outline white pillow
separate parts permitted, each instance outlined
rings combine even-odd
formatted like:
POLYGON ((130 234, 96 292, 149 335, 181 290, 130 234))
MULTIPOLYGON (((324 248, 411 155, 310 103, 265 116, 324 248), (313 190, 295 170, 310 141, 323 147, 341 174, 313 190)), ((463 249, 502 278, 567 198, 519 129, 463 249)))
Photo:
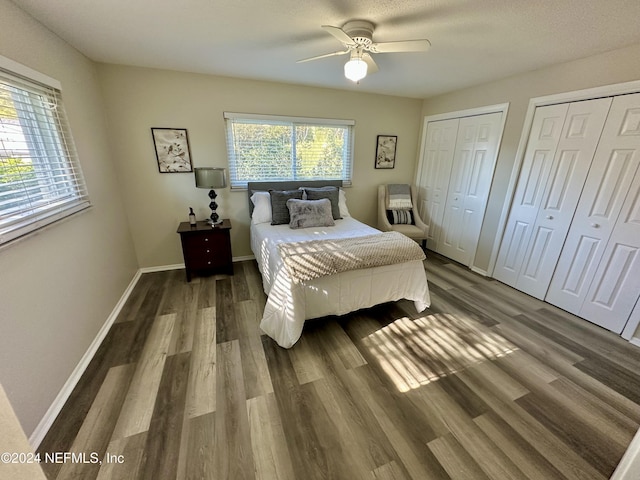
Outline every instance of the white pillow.
POLYGON ((348 210, 346 202, 346 195, 343 189, 341 187, 339 190, 339 205, 340 213, 341 217, 347 217, 351 216, 348 210))
POLYGON ((254 205, 254 208, 251 220, 252 224, 271 223, 272 217, 271 201, 269 192, 256 191, 250 198, 254 205))

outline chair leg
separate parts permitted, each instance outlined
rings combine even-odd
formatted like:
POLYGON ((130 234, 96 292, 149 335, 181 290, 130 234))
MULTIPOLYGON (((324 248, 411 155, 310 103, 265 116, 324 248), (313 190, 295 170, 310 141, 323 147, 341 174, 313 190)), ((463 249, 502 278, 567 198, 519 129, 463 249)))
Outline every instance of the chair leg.
POLYGON ((426 250, 427 240, 425 239, 423 239, 421 243, 422 248, 425 252, 426 250))

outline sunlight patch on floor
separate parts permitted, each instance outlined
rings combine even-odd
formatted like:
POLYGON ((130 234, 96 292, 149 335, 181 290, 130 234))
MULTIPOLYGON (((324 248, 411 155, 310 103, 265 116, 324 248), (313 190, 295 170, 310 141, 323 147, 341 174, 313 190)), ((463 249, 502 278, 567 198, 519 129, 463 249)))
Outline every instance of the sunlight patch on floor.
POLYGON ((364 344, 376 358, 382 368, 401 393, 412 390, 485 361, 501 357, 518 350, 516 346, 497 334, 462 316, 446 314, 435 314, 412 320, 406 317, 400 318, 363 339, 364 344))

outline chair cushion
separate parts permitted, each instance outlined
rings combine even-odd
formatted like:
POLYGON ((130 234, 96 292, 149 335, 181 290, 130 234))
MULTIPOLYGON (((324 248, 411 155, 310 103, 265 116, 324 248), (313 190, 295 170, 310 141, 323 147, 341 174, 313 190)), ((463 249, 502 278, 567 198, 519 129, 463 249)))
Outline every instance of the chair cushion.
POLYGON ((391 228, 394 231, 401 233, 406 236, 412 239, 417 240, 421 240, 426 238, 425 232, 420 228, 414 225, 402 224, 392 225, 391 228))
POLYGON ((390 224, 393 225, 403 224, 408 225, 415 225, 415 221, 411 210, 397 210, 386 210, 387 218, 390 224))

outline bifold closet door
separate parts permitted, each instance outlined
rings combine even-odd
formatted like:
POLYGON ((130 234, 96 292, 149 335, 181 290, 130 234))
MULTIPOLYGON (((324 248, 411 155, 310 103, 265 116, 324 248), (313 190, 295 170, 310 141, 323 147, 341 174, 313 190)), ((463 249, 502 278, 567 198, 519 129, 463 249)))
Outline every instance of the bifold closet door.
MULTIPOLYGON (((547 295, 546 301, 617 332, 621 331, 633 305, 620 308, 620 300, 614 299, 627 281, 623 278, 634 263, 640 232, 636 225, 640 225, 640 219, 634 211, 638 187, 638 181, 631 187, 640 165, 640 94, 617 96, 613 102, 587 180, 547 295), (594 279, 598 279, 591 291, 592 297, 583 308, 594 279), (620 215, 626 200, 626 211, 620 215), (612 237, 615 230, 617 237, 612 237)), ((636 268, 634 276, 640 278, 640 272, 636 268)), ((638 294, 636 290, 633 304, 638 294)))
POLYGON ((611 237, 604 252, 603 258, 595 274, 585 302, 578 315, 616 333, 621 333, 635 306, 640 296, 640 174, 636 173, 635 178, 611 237))
POLYGON ((425 146, 422 161, 422 166, 418 182, 419 196, 420 200, 419 211, 421 218, 429 227, 428 239, 431 245, 435 245, 440 234, 444 209, 454 155, 459 119, 454 119, 429 122, 425 136, 425 146))
POLYGON ((493 275, 497 279, 515 288, 519 276, 524 254, 530 238, 532 229, 542 202, 546 181, 549 175, 568 109, 568 104, 555 105, 540 107, 536 109, 519 177, 493 275))
MULTIPOLYGON (((545 185, 538 208, 532 205, 523 219, 518 216, 518 209, 511 211, 516 214, 508 222, 513 224, 513 231, 523 231, 519 236, 511 236, 504 245, 505 252, 499 254, 498 266, 504 270, 508 259, 515 274, 509 282, 505 282, 526 293, 540 299, 545 297, 576 209, 611 103, 611 98, 575 102, 569 105, 548 174, 544 175, 545 169, 532 169, 530 177, 521 177, 519 181, 525 191, 532 185, 545 185), (534 178, 539 171, 541 178, 534 178)), ((549 150, 545 148, 542 155, 548 163, 549 150)), ((540 152, 534 151, 531 156, 537 157, 540 152)), ((523 195, 523 200, 527 202, 527 197, 523 195)))
POLYGON ((436 247, 436 251, 464 265, 471 265, 475 254, 495 167, 500 136, 502 112, 460 118, 459 123, 455 151, 442 223, 443 227, 436 247))

